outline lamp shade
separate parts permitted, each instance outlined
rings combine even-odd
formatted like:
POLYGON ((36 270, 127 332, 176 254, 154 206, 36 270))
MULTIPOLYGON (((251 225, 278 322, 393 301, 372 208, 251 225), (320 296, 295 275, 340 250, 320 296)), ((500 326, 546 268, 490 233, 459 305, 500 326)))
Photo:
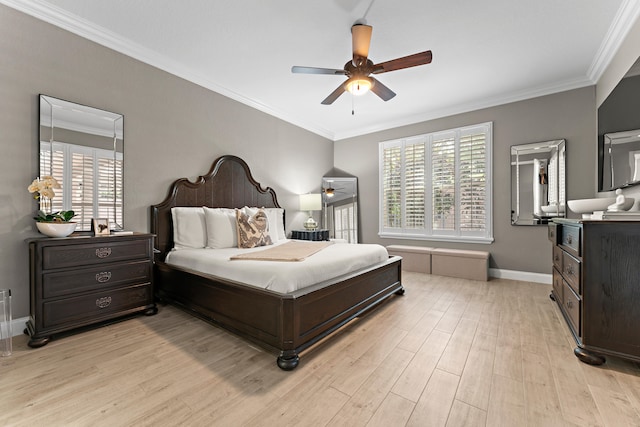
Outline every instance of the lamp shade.
POLYGON ((322 209, 322 201, 321 194, 317 193, 318 194, 306 194, 300 195, 300 211, 318 211, 322 209))

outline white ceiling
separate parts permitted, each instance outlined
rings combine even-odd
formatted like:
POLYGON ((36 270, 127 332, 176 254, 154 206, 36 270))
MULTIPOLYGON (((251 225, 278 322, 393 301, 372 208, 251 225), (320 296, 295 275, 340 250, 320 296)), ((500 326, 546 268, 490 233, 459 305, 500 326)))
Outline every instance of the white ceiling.
POLYGON ((532 97, 595 84, 639 13, 639 0, 547 0, 525 1, 503 0, 462 0, 444 1, 426 0, 335 0, 313 1, 289 0, 179 0, 0 0, 8 5, 328 138, 335 140, 532 97), (331 106, 320 105, 321 101, 345 80, 345 76, 291 74, 292 65, 340 68, 351 58, 351 24, 363 18, 374 28, 369 56, 376 63, 430 49, 433 53, 433 64, 377 75, 380 81, 398 94, 387 103, 370 93, 358 98, 345 93, 331 106))

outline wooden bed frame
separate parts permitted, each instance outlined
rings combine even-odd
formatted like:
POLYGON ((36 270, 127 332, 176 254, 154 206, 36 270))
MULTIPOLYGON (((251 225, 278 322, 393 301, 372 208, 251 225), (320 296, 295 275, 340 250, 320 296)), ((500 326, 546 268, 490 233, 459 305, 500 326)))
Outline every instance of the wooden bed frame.
POLYGON ((222 278, 168 265, 163 260, 173 246, 171 208, 178 206, 197 206, 240 208, 244 206, 279 207, 274 189, 264 189, 253 178, 247 164, 238 157, 227 155, 217 159, 207 174, 192 182, 185 178, 177 180, 171 185, 166 199, 159 204, 151 206, 151 233, 156 234, 154 283, 156 298, 177 305, 191 313, 246 338, 269 350, 278 352, 277 364, 281 369, 292 370, 299 364, 299 353, 361 314, 394 294, 402 295, 404 291, 401 281, 401 257, 391 257, 385 262, 338 278, 328 283, 322 283, 287 294, 282 294, 249 286, 222 278))

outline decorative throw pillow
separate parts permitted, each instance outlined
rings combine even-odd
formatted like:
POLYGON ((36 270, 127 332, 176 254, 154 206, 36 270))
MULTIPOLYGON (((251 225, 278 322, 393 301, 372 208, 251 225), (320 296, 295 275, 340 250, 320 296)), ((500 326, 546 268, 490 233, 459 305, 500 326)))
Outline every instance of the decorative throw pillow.
POLYGON ((238 241, 238 248, 250 248, 269 245, 273 244, 268 231, 268 221, 267 216, 264 210, 260 209, 253 215, 249 216, 241 210, 237 209, 236 210, 238 241))
POLYGON ((269 235, 274 242, 284 239, 286 239, 286 235, 284 225, 284 209, 280 208, 250 207, 245 206, 242 209, 244 213, 250 216, 255 214, 258 209, 263 209, 267 215, 269 226, 269 235))

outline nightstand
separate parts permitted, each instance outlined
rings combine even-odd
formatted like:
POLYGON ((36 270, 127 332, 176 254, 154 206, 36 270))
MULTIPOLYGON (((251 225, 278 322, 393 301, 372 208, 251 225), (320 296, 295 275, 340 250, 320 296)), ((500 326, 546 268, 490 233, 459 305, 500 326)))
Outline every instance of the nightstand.
POLYGON ((291 239, 302 240, 318 241, 322 241, 329 240, 329 229, 317 229, 315 230, 293 230, 292 232, 291 239))

